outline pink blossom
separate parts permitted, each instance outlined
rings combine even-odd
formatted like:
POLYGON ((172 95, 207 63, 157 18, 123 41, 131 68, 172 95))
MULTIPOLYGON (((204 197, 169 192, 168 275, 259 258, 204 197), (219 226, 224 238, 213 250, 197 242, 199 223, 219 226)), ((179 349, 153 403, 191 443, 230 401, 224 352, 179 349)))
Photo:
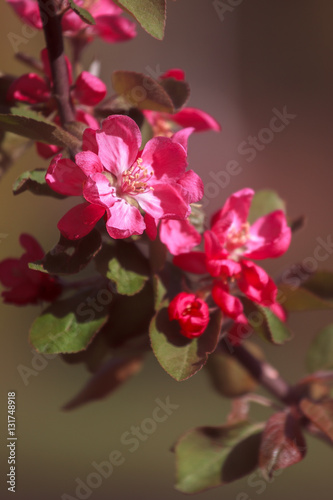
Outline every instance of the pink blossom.
POLYGON ((160 239, 165 244, 172 255, 177 255, 181 253, 190 251, 201 242, 201 235, 187 219, 181 220, 169 220, 162 220, 160 226, 160 239))
POLYGON ((245 322, 242 303, 239 299, 231 294, 237 284, 239 290, 252 301, 267 307, 273 307, 273 311, 277 311, 276 304, 277 289, 275 283, 261 267, 247 259, 252 258, 261 259, 281 256, 288 248, 291 240, 291 231, 287 224, 285 215, 280 209, 260 218, 251 226, 247 221, 249 211, 254 192, 247 188, 233 194, 226 202, 223 208, 213 215, 211 229, 204 233, 205 251, 191 252, 185 252, 175 256, 174 263, 186 271, 198 274, 208 273, 216 279, 212 292, 214 300, 225 314, 241 324, 245 322))
MULTIPOLYGON (((63 14, 62 21, 62 26, 65 37, 76 38, 82 42, 90 42, 97 36, 109 43, 115 43, 129 40, 136 36, 136 28, 134 23, 122 16, 123 12, 112 0, 96 0, 92 2, 85 0, 76 0, 75 3, 89 11, 95 20, 95 25, 87 25, 73 10, 69 9, 63 14)), ((13 8, 22 21, 37 29, 42 29, 43 25, 43 17, 41 19, 37 0, 6 0, 13 8)), ((45 12, 41 15, 45 17, 45 12)))
MULTIPOLYGON (((200 132, 212 130, 219 132, 221 128, 220 124, 209 114, 197 108, 190 107, 186 107, 175 113, 170 113, 147 110, 143 112, 148 122, 151 126, 153 130, 154 136, 162 136, 171 137, 175 131, 177 127, 186 128, 191 127, 194 132, 200 132)), ((172 78, 179 81, 185 80, 185 74, 181 69, 175 68, 169 70, 160 76, 161 80, 172 78)))
POLYGON ((47 301, 54 301, 60 293, 62 288, 57 279, 45 273, 29 269, 28 263, 44 258, 44 253, 38 242, 31 236, 23 233, 20 237, 20 244, 25 249, 25 253, 19 258, 9 258, 0 262, 0 283, 11 290, 1 292, 4 302, 18 305, 35 304, 42 300, 47 301))
POLYGON ((170 303, 168 308, 169 320, 177 320, 181 329, 180 333, 184 336, 191 339, 201 336, 204 332, 209 322, 209 312, 208 305, 194 294, 190 294, 183 292, 177 295, 170 303))
POLYGON ((107 231, 111 237, 117 239, 142 234, 146 227, 143 214, 155 220, 166 219, 185 219, 190 213, 189 201, 194 195, 190 192, 191 184, 181 185, 181 181, 186 177, 187 155, 183 147, 170 139, 162 137, 152 138, 140 152, 141 134, 135 122, 127 116, 113 115, 105 119, 100 130, 86 129, 83 138, 83 151, 75 156, 75 163, 68 159, 61 159, 60 155, 53 159, 46 175, 47 182, 56 192, 76 196, 82 194, 86 202, 71 209, 59 222, 58 226, 61 232, 69 239, 78 239, 89 233, 99 219, 105 215, 107 231))

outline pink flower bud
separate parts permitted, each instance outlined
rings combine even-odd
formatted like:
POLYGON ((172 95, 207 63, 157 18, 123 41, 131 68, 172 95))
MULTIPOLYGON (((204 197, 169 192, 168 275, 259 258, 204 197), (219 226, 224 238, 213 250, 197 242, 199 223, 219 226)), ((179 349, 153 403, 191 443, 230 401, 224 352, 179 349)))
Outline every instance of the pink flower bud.
POLYGON ((177 295, 171 302, 168 309, 170 320, 177 320, 181 328, 181 334, 188 338, 195 338, 203 334, 209 322, 209 310, 207 304, 201 299, 194 294, 190 294, 183 292, 177 295))

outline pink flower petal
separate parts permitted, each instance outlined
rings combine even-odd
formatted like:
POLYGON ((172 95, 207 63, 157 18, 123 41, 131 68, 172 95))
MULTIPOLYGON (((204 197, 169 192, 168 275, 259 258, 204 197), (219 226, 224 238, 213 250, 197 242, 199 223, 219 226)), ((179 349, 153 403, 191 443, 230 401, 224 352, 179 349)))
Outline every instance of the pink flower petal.
POLYGON ((76 111, 76 120, 87 125, 89 127, 95 130, 99 128, 99 124, 97 120, 89 113, 77 108, 76 111))
POLYGON ((109 43, 115 43, 127 41, 135 37, 137 33, 135 24, 127 19, 119 16, 109 16, 105 15, 103 16, 98 16, 96 19, 96 25, 91 27, 91 31, 97 34, 105 41, 109 43))
POLYGON ((42 29, 43 25, 40 15, 39 10, 38 3, 34 0, 6 0, 13 8, 16 13, 21 19, 24 22, 33 27, 38 29, 42 29))
POLYGON ((226 259, 228 255, 228 252, 224 249, 215 233, 209 230, 207 230, 204 234, 205 246, 205 250, 207 257, 209 260, 218 259, 226 259))
POLYGON ((247 249, 243 256, 253 259, 275 258, 280 256, 286 252, 290 244, 292 235, 291 230, 287 225, 286 217, 283 211, 278 210, 258 219, 250 228, 250 238, 246 245, 247 249))
POLYGON ((180 178, 177 182, 184 190, 186 194, 187 201, 189 204, 198 202, 202 199, 204 192, 204 187, 202 179, 192 170, 187 170, 181 179, 180 178))
POLYGON ((14 81, 10 86, 7 95, 7 100, 16 100, 33 104, 45 102, 49 100, 51 95, 49 87, 43 78, 33 73, 23 75, 14 81))
POLYGON ((105 209, 97 205, 92 205, 88 203, 83 203, 74 207, 67 212, 58 223, 57 227, 66 238, 72 240, 77 240, 89 234, 95 226, 98 221, 105 213, 105 209))
POLYGON ((156 219, 167 218, 185 218, 188 214, 188 204, 184 199, 182 195, 181 190, 176 184, 162 184, 158 183, 153 185, 153 189, 141 194, 137 194, 135 198, 142 209, 156 219))
POLYGON ((228 286, 223 284, 219 281, 214 284, 212 291, 212 296, 215 302, 220 308, 224 314, 233 319, 237 321, 239 318, 243 319, 243 305, 240 299, 230 294, 229 291, 228 286))
POLYGON ((175 122, 182 127, 193 127, 196 132, 209 131, 207 130, 219 131, 221 130, 221 126, 212 116, 205 112, 199 109, 195 108, 188 108, 183 109, 175 114, 171 115, 171 119, 175 122))
POLYGON ((203 252, 191 252, 187 253, 180 254, 175 256, 173 260, 174 265, 178 266, 185 271, 190 272, 194 274, 207 274, 206 259, 206 254, 203 252))
POLYGON ((101 130, 96 131, 96 139, 98 146, 98 154, 105 168, 118 177, 123 172, 129 168, 133 164, 136 159, 141 142, 141 134, 138 126, 132 119, 126 116, 118 115, 112 115, 103 121, 101 130))
POLYGON ((174 255, 177 255, 188 252, 201 242, 201 234, 192 226, 188 220, 170 220, 162 220, 160 227, 160 239, 167 247, 170 253, 174 255))
POLYGON ((249 188, 245 188, 231 195, 226 201, 222 209, 218 211, 212 216, 211 223, 212 228, 214 231, 214 225, 218 223, 221 218, 230 212, 234 212, 236 219, 234 222, 235 225, 240 226, 247 222, 250 206, 255 192, 249 188))
POLYGON ((61 151, 61 149, 59 146, 38 142, 35 143, 38 155, 45 159, 49 159, 50 158, 61 151))
POLYGON ((105 175, 101 173, 97 173, 90 176, 85 184, 83 191, 83 196, 88 202, 96 205, 100 205, 106 208, 113 206, 115 202, 119 200, 116 193, 116 189, 110 182, 105 175))
POLYGON ((237 281, 240 289, 247 297, 255 302, 267 307, 271 306, 276 300, 277 292, 277 288, 274 282, 264 270, 251 261, 243 260, 242 259, 241 264, 242 269, 241 274, 237 281))
POLYGON ((44 254, 44 252, 41 246, 35 238, 30 235, 26 233, 24 233, 20 235, 19 241, 21 245, 26 251, 28 258, 32 260, 37 260, 43 258, 44 254))
POLYGON ((179 143, 174 143, 171 139, 164 137, 156 137, 148 141, 141 155, 143 167, 153 168, 154 176, 152 180, 155 182, 170 182, 170 180, 177 180, 183 177, 187 166, 186 153, 183 147, 179 143))
POLYGON ((287 318, 287 314, 285 309, 277 302, 276 302, 269 307, 272 312, 283 322, 286 322, 287 318))
POLYGON ((105 96, 107 91, 106 85, 100 79, 86 71, 83 71, 78 77, 75 83, 74 95, 77 100, 82 104, 90 106, 94 106, 98 104, 105 96))
POLYGON ((174 133, 171 138, 172 141, 180 144, 185 150, 187 153, 188 145, 188 139, 195 129, 192 127, 188 127, 180 130, 174 133))
POLYGON ((28 281, 22 282, 19 286, 15 286, 10 290, 2 292, 2 296, 5 303, 9 303, 14 304, 19 306, 29 304, 37 304, 40 299, 39 294, 39 286, 31 283, 27 280, 28 281))
POLYGON ((19 264, 20 260, 15 258, 8 258, 0 261, 0 281, 4 287, 8 287, 19 286, 24 278, 24 275, 20 269, 19 264))
POLYGON ((57 155, 51 162, 45 178, 49 186, 55 191, 63 195, 76 196, 81 196, 82 194, 83 185, 86 179, 86 175, 82 171, 74 162, 67 158, 61 158, 61 155, 57 155))
POLYGON ((147 213, 144 216, 144 221, 146 225, 146 233, 150 240, 153 241, 156 239, 157 235, 157 221, 147 213))
POLYGON ((142 234, 146 227, 142 216, 137 208, 122 199, 118 199, 117 201, 107 212, 108 217, 106 225, 107 230, 110 236, 115 239, 120 239, 129 237, 133 235, 137 235, 142 234))
POLYGON ((97 156, 98 152, 98 146, 96 138, 96 131, 98 127, 95 129, 89 128, 85 129, 83 133, 82 144, 82 150, 85 151, 90 151, 96 154, 97 156))
POLYGON ((103 173, 103 166, 98 155, 91 151, 84 151, 79 153, 75 157, 75 161, 82 171, 86 176, 90 176, 96 173, 103 173))
POLYGON ((178 68, 174 68, 172 69, 171 69, 162 74, 159 78, 161 79, 165 79, 172 78, 177 80, 182 81, 185 79, 185 72, 182 70, 178 68))

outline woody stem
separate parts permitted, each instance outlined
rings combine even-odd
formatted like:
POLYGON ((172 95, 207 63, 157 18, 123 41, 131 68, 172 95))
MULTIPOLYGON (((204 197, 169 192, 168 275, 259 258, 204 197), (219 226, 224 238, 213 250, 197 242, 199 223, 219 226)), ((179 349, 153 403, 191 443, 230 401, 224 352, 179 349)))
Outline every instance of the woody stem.
MULTIPOLYGON (((261 385, 277 399, 287 405, 298 402, 299 395, 297 391, 284 380, 275 368, 268 363, 259 359, 254 356, 242 345, 232 346, 231 353, 237 360, 251 375, 261 385)), ((221 346, 226 351, 227 344, 222 341, 221 346)), ((229 348, 229 354, 230 352, 230 346, 229 348)))
POLYGON ((43 27, 50 63, 53 86, 53 94, 57 102, 61 122, 63 126, 70 122, 76 121, 73 108, 70 97, 70 87, 68 70, 65 58, 63 36, 62 37, 61 16, 58 7, 58 2, 55 0, 38 0, 39 8, 43 23, 43 27))

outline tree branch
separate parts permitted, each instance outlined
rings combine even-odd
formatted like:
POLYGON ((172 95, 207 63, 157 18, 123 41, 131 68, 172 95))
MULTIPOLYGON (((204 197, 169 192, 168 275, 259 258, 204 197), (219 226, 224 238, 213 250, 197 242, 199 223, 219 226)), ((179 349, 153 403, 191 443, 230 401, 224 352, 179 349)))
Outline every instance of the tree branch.
MULTIPOLYGON (((267 390, 280 401, 287 405, 298 402, 298 392, 283 379, 275 368, 266 362, 258 359, 254 356, 242 345, 233 346, 233 350, 231 355, 235 357, 240 364, 267 390)), ((222 340, 222 346, 224 343, 222 340)))
POLYGON ((61 22, 61 18, 56 0, 38 0, 39 7, 43 23, 43 27, 46 44, 49 56, 53 85, 53 94, 57 102, 61 122, 63 126, 70 122, 76 121, 70 97, 70 88, 68 70, 65 58, 61 22))

